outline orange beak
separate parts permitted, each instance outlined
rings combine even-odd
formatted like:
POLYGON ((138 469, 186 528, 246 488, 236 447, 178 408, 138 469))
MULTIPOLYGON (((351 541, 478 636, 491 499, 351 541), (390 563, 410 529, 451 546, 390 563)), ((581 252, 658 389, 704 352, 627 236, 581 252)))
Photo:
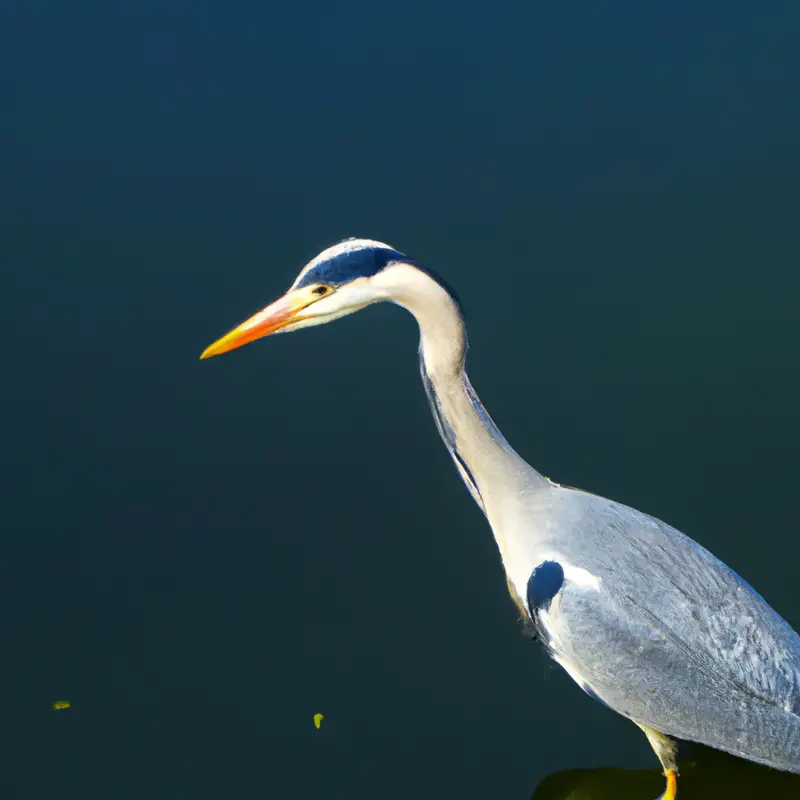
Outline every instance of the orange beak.
POLYGON ((297 313, 319 299, 307 289, 299 289, 290 291, 278 300, 245 321, 208 347, 199 358, 205 359, 225 353, 268 335, 279 331, 291 323, 297 313))

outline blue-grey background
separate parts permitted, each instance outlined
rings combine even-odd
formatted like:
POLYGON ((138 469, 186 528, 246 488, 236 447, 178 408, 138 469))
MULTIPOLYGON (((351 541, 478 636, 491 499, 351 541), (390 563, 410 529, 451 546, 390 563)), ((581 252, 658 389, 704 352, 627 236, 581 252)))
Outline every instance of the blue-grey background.
POLYGON ((638 729, 593 703, 520 634, 493 540, 438 440, 418 381, 415 325, 399 308, 376 307, 327 328, 267 340, 220 359, 198 362, 203 347, 284 291, 306 259, 346 235, 380 238, 442 272, 458 288, 469 317, 472 382, 509 440, 544 474, 645 509, 691 534, 743 574, 793 624, 799 627, 797 507, 800 439, 798 182, 800 178, 800 6, 794 2, 465 2, 409 0, 282 3, 209 0, 6 0, 0 7, 0 330, 2 346, 0 623, 2 628, 4 798, 411 798, 528 798, 548 774, 579 767, 655 767, 654 758, 638 729), (57 714, 49 705, 61 698, 73 707, 57 714))

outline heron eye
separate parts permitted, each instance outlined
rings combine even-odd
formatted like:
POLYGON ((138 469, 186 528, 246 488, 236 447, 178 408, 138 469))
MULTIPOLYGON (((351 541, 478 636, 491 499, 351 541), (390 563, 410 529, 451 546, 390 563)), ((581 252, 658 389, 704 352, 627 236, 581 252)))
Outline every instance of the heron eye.
POLYGON ((332 291, 330 287, 325 285, 321 285, 316 287, 312 290, 312 294, 320 296, 324 295, 332 291))

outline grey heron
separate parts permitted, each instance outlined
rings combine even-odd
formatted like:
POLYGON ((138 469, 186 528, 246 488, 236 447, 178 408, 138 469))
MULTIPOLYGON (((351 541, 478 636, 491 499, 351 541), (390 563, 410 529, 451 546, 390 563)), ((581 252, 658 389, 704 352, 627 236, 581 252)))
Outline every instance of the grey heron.
POLYGON ((494 533, 513 601, 552 657, 585 692, 641 727, 658 757, 667 780, 662 800, 674 800, 677 792, 676 738, 698 742, 785 771, 800 773, 800 637, 742 578, 694 541, 658 519, 614 501, 550 481, 522 459, 502 435, 476 395, 465 370, 467 336, 458 298, 445 281, 436 273, 384 243, 366 239, 350 239, 326 249, 305 266, 285 295, 239 325, 205 350, 202 359, 218 355, 272 333, 292 331, 329 322, 380 301, 393 301, 415 315, 420 331, 419 357, 422 381, 439 432, 461 476, 494 533))

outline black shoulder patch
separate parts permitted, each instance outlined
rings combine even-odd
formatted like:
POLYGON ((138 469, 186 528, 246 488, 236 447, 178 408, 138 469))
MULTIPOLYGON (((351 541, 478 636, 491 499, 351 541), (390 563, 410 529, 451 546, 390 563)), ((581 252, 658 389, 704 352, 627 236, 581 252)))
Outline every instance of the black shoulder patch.
POLYGON ((532 618, 539 609, 547 609, 551 601, 562 587, 564 583, 564 571, 560 564, 554 561, 544 561, 534 569, 527 584, 527 598, 528 608, 532 618))

